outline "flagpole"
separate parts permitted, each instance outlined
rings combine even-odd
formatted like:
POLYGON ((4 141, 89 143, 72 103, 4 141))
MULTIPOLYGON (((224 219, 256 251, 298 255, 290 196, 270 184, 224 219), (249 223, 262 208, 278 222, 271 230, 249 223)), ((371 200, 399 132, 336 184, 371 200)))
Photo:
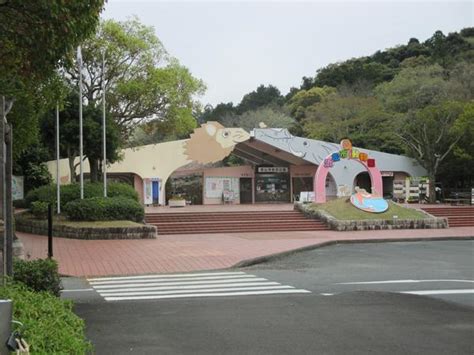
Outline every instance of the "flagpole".
POLYGON ((103 122, 103 165, 102 163, 103 169, 103 175, 104 193, 104 197, 107 197, 107 170, 106 147, 106 114, 105 91, 106 86, 105 83, 105 49, 102 53, 102 104, 103 118, 102 116, 103 122))
POLYGON ((60 156, 59 135, 59 104, 57 104, 56 107, 56 171, 57 193, 57 212, 58 216, 61 212, 60 193, 60 170, 59 166, 60 160, 60 156))
POLYGON ((80 161, 80 198, 83 199, 84 197, 84 191, 83 168, 83 129, 82 96, 82 59, 81 46, 78 47, 77 55, 79 70, 79 139, 80 161))

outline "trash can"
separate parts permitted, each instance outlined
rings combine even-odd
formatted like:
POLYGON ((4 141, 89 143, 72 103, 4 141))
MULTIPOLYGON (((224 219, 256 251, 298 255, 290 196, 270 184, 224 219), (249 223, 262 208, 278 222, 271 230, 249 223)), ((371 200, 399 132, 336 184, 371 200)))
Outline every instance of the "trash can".
POLYGON ((12 308, 12 300, 0 300, 0 355, 9 355, 10 353, 6 346, 6 343, 11 333, 12 308))

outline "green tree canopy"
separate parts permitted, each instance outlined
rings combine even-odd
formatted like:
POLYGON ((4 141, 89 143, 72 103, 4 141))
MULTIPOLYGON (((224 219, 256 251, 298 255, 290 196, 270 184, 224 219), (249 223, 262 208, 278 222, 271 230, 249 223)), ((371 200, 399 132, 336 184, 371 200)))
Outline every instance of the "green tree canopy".
MULTIPOLYGON (((75 182, 77 163, 74 162, 79 153, 79 122, 78 118, 79 102, 78 92, 72 91, 68 96, 65 107, 60 112, 60 154, 61 158, 68 158, 70 171, 71 180, 75 182)), ((92 103, 83 107, 83 145, 84 156, 88 159, 91 170, 90 176, 92 181, 98 180, 103 155, 102 150, 102 111, 100 107, 93 106, 92 103)), ((106 116, 106 138, 107 162, 112 163, 119 159, 119 150, 121 146, 120 132, 116 123, 110 116, 106 116)), ((53 110, 44 115, 41 122, 42 140, 43 144, 49 149, 51 160, 55 156, 56 144, 55 132, 56 122, 56 112, 53 110)))
MULTIPOLYGON (((102 85, 105 85, 107 109, 126 137, 130 132, 131 127, 142 121, 154 119, 171 124, 177 111, 181 120, 185 113, 189 121, 197 104, 193 97, 203 92, 205 84, 192 76, 189 70, 168 54, 162 44, 156 36, 153 28, 143 25, 135 17, 123 22, 108 20, 102 21, 95 36, 85 41, 82 48, 84 68, 83 74, 84 96, 88 102, 94 102, 100 100, 102 85), (105 52, 105 74, 102 70, 102 56, 105 52)), ((73 65, 68 67, 68 73, 73 83, 77 85, 79 74, 77 66, 73 65)))
POLYGON ((16 98, 18 90, 23 90, 33 83, 39 84, 50 76, 52 71, 56 68, 65 55, 73 49, 95 30, 104 2, 103 0, 90 0, 66 2, 59 0, 10 0, 0 2, 0 35, 2 43, 0 47, 0 94, 16 98))

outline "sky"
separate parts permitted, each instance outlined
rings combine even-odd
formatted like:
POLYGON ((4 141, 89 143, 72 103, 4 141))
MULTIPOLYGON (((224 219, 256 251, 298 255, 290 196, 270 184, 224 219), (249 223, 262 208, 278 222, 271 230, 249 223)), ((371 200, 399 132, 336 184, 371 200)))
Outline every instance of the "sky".
POLYGON ((244 0, 240 1, 220 0, 208 1, 188 0, 184 1, 146 0, 108 0, 101 18, 124 20, 135 14, 142 23, 153 27, 169 54, 175 57, 208 87, 205 94, 197 99, 204 104, 216 105, 221 102, 232 102, 237 105, 244 95, 254 90, 261 84, 277 86, 284 95, 293 87, 300 87, 302 76, 313 77, 318 69, 335 62, 366 55, 370 55, 379 50, 407 43, 412 36, 423 42, 438 29, 446 34, 474 25, 474 1, 390 1, 386 0, 372 1, 286 1, 266 0, 256 1, 244 0))

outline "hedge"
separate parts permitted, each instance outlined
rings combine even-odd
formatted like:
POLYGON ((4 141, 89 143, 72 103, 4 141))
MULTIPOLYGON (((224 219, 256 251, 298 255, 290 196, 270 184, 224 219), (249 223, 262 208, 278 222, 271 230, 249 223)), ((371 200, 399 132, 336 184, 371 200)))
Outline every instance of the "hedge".
POLYGON ((85 221, 126 220, 130 220, 138 222, 142 221, 144 217, 144 207, 138 202, 129 198, 117 197, 110 198, 98 197, 94 197, 80 200, 71 201, 65 205, 64 210, 70 220, 85 221))
POLYGON ((60 279, 58 271, 58 265, 56 261, 52 259, 40 259, 27 261, 25 260, 15 259, 13 264, 14 274, 14 281, 21 282, 31 289, 38 292, 45 291, 59 297, 61 288, 60 279))
MULTIPOLYGON (((50 203, 56 203, 56 185, 46 185, 30 191, 26 196, 25 201, 27 206, 30 207, 32 202, 39 201, 50 203)), ((139 198, 138 194, 133 187, 127 184, 110 182, 107 186, 107 191, 108 197, 122 197, 132 199, 138 202, 139 198)), ((69 202, 80 199, 80 185, 75 184, 61 186, 61 204, 65 205, 69 202)), ((84 198, 103 197, 103 183, 86 183, 84 186, 84 198)))
POLYGON ((23 337, 30 346, 30 354, 85 354, 92 353, 93 349, 91 343, 85 338, 85 328, 84 321, 72 312, 72 302, 62 300, 54 296, 47 292, 35 292, 29 289, 24 285, 20 283, 9 282, 6 286, 0 286, 0 299, 11 299, 13 302, 13 316, 14 320, 22 322, 24 326, 19 329, 23 337))
POLYGON ((37 218, 42 219, 46 218, 48 214, 48 203, 46 202, 40 201, 36 201, 31 203, 30 210, 31 208, 31 213, 37 218))

